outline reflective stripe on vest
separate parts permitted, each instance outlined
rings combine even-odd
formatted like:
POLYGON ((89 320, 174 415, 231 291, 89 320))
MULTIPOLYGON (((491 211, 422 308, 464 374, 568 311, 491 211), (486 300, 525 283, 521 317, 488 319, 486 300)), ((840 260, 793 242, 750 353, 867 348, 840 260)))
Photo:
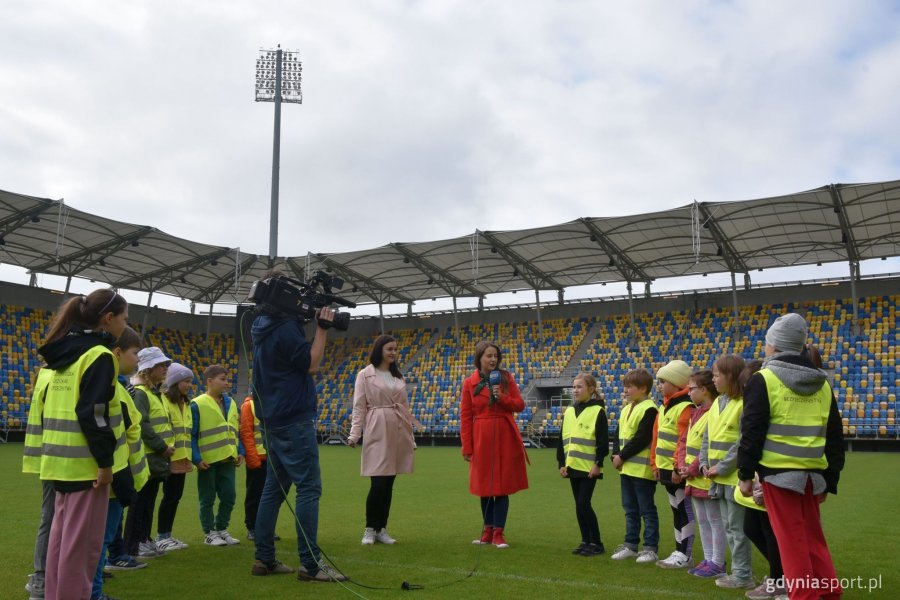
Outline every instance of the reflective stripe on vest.
POLYGON ((255 447, 258 456, 262 458, 267 455, 262 436, 259 419, 256 416, 254 404, 252 400, 249 400, 250 404, 251 413, 253 417, 253 426, 255 447))
MULTIPOLYGON (((707 425, 710 411, 708 409, 697 421, 690 425, 687 434, 685 464, 689 466, 699 458, 703 437, 707 430, 707 425)), ((708 490, 711 488, 711 481, 703 475, 699 475, 696 477, 692 477, 687 480, 686 484, 697 489, 708 490)))
MULTIPOLYGON (((708 453, 709 467, 713 466, 723 459, 738 440, 739 434, 739 423, 743 408, 743 398, 730 399, 725 407, 724 411, 720 411, 720 405, 718 397, 709 410, 708 431, 709 444, 708 453)), ((713 477, 712 481, 725 485, 737 485, 738 481, 737 468, 727 475, 713 477)))
POLYGON ((770 422, 760 462, 765 467, 781 469, 826 469, 827 461, 824 453, 826 430, 832 398, 831 386, 826 381, 819 390, 810 395, 804 396, 792 391, 767 367, 759 371, 764 377, 768 393, 770 409, 770 422))
POLYGON ((154 391, 147 385, 141 384, 135 388, 141 390, 147 395, 149 407, 148 418, 154 432, 169 446, 173 446, 174 442, 174 433, 171 426, 168 415, 162 400, 158 393, 154 391))
POLYGON ((141 435, 141 414, 134 403, 133 399, 124 386, 117 382, 117 393, 121 398, 121 402, 131 421, 131 425, 126 431, 126 440, 129 452, 128 461, 134 482, 135 491, 141 490, 149 478, 149 470, 141 435))
POLYGON ((658 469, 674 470, 674 456, 678 439, 678 421, 685 410, 689 409, 693 404, 689 401, 684 401, 669 409, 659 409, 656 454, 655 462, 658 469))
POLYGON ((223 413, 223 409, 216 400, 206 393, 193 399, 192 403, 198 405, 199 419, 198 445, 202 460, 208 464, 212 464, 230 458, 238 457, 237 445, 239 420, 237 414, 236 403, 232 400, 229 406, 227 421, 223 413))
POLYGON ((34 388, 26 430, 23 453, 23 473, 40 474, 42 437, 43 428, 42 423, 44 402, 46 393, 54 371, 46 367, 41 369, 38 373, 34 388))
MULTIPOLYGON (((45 397, 41 422, 41 453, 40 474, 41 480, 62 481, 88 481, 97 479, 98 464, 89 450, 87 440, 81 430, 75 410, 79 397, 81 380, 86 370, 103 355, 108 355, 113 362, 114 372, 110 387, 111 393, 118 370, 117 362, 109 349, 101 344, 90 348, 73 363, 64 368, 53 371, 45 397)), ((98 414, 98 421, 104 417, 98 414)))
POLYGON ((173 444, 175 452, 169 459, 173 461, 191 458, 191 443, 192 413, 189 407, 185 404, 173 402, 166 397, 164 403, 173 433, 173 444))
MULTIPOLYGON (((114 457, 113 472, 116 473, 128 467, 129 448, 127 442, 123 416, 122 411, 122 404, 123 400, 119 391, 120 384, 116 381, 116 391, 109 405, 109 413, 110 425, 116 437, 116 445, 114 453, 114 457)), ((127 391, 122 388, 125 395, 128 395, 127 391)))
POLYGON ((595 463, 597 447, 595 426, 601 407, 596 405, 585 407, 576 418, 574 406, 568 407, 564 415, 562 433, 565 456, 565 466, 578 470, 589 472, 595 463))
MULTIPOLYGON (((620 415, 619 426, 620 448, 624 447, 632 438, 637 431, 639 425, 647 411, 658 411, 657 407, 652 400, 648 398, 635 404, 629 404, 620 415)), ((621 473, 630 476, 654 480, 653 473, 650 467, 650 449, 649 445, 643 449, 636 455, 626 460, 622 465, 621 473)))

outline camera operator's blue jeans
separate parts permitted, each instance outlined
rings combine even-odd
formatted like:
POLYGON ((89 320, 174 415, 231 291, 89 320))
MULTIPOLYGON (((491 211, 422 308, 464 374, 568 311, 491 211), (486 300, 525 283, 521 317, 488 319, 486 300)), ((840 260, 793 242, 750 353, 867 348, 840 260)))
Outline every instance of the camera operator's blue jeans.
POLYGON ((296 526, 300 563, 312 574, 317 573, 320 553, 317 543, 319 500, 322 492, 317 440, 314 420, 307 420, 282 427, 266 429, 263 433, 268 452, 266 481, 260 501, 255 528, 256 559, 268 564, 275 562, 274 532, 279 508, 292 484, 296 485, 296 526))

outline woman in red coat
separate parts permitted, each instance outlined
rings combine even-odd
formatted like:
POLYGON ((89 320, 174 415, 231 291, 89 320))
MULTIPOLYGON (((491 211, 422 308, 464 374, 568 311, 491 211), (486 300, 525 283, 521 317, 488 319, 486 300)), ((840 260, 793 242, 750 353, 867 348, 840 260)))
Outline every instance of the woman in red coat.
POLYGON ((509 548, 503 534, 509 505, 509 495, 528 487, 525 463, 527 459, 519 430, 514 419, 514 413, 524 411, 524 403, 516 383, 509 372, 500 368, 501 354, 499 346, 492 342, 482 341, 476 346, 474 360, 477 370, 463 382, 460 425, 463 458, 470 463, 469 492, 480 497, 484 526, 482 537, 472 543, 479 544, 493 544, 499 548, 509 548), (490 385, 490 373, 498 370, 500 377, 500 384, 490 385))

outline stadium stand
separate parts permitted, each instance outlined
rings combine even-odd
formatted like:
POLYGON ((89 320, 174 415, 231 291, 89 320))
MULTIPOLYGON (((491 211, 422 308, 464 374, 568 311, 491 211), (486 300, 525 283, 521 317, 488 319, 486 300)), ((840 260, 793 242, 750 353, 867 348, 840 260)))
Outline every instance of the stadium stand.
MULTIPOLYGON (((897 439, 900 434, 896 421, 897 395, 900 384, 896 361, 900 334, 895 323, 899 295, 866 297, 859 299, 860 326, 858 335, 852 331, 852 304, 848 298, 740 307, 740 333, 735 339, 731 308, 706 308, 684 311, 641 313, 635 314, 636 339, 630 340, 630 320, 627 314, 544 320, 540 329, 536 320, 464 325, 457 332, 453 327, 405 329, 389 332, 399 340, 401 366, 407 375, 412 411, 425 428, 423 435, 455 437, 459 430, 458 404, 461 382, 471 370, 475 343, 483 339, 496 339, 504 350, 503 363, 515 376, 526 398, 527 409, 517 417, 521 428, 542 436, 558 436, 563 406, 562 401, 538 412, 529 393, 541 378, 558 377, 564 382, 580 369, 595 374, 607 403, 613 429, 620 409, 620 379, 628 370, 642 366, 654 371, 672 358, 681 358, 696 368, 709 368, 720 354, 735 352, 747 358, 762 356, 765 330, 774 318, 790 310, 804 315, 809 322, 811 339, 820 348, 836 393, 846 436, 859 439, 897 439), (580 361, 572 362, 578 348, 585 347, 580 361), (590 331, 594 339, 584 339, 590 331)), ((31 386, 40 363, 36 350, 49 323, 49 311, 0 304, 0 387, 0 427, 11 431, 24 429, 30 404, 31 386)), ((323 433, 348 427, 355 375, 365 364, 374 335, 333 338, 317 379, 320 398, 320 427, 323 433)), ((160 346, 171 357, 198 372, 215 361, 229 368, 237 390, 239 363, 233 336, 221 333, 207 335, 151 326, 147 331, 147 342, 160 346)))

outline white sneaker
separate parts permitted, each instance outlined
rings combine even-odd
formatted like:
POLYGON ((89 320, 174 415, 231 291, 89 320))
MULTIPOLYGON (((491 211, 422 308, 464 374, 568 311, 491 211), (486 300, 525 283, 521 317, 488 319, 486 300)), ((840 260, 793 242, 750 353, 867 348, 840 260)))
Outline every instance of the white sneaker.
POLYGON ((180 550, 188 547, 187 544, 175 538, 169 538, 161 539, 156 541, 156 545, 159 550, 166 552, 176 550, 180 550))
POLYGON ((678 550, 672 552, 670 556, 665 559, 656 561, 656 565, 662 568, 669 569, 679 569, 689 567, 692 562, 688 556, 678 550))
POLYGON ((374 545, 376 541, 376 533, 374 528, 366 527, 361 541, 362 545, 374 545))
POLYGON ((653 563, 657 562, 659 558, 655 551, 645 549, 637 554, 636 563, 640 564, 653 563))
POLYGON ((386 528, 382 528, 382 529, 375 533, 375 540, 380 543, 388 545, 396 544, 396 540, 390 536, 386 530, 386 528))
POLYGON ((165 552, 157 547, 156 543, 152 541, 139 542, 139 552, 138 556, 142 558, 151 558, 161 556, 165 554, 165 552))
POLYGON ((212 530, 207 533, 204 540, 204 544, 210 546, 226 546, 227 542, 220 535, 220 531, 212 530))
POLYGON ((622 560, 634 557, 639 554, 635 551, 623 544, 619 545, 611 556, 611 560, 622 560))
POLYGON ((240 543, 239 539, 235 538, 226 530, 222 530, 218 531, 219 537, 228 545, 236 545, 240 543))

